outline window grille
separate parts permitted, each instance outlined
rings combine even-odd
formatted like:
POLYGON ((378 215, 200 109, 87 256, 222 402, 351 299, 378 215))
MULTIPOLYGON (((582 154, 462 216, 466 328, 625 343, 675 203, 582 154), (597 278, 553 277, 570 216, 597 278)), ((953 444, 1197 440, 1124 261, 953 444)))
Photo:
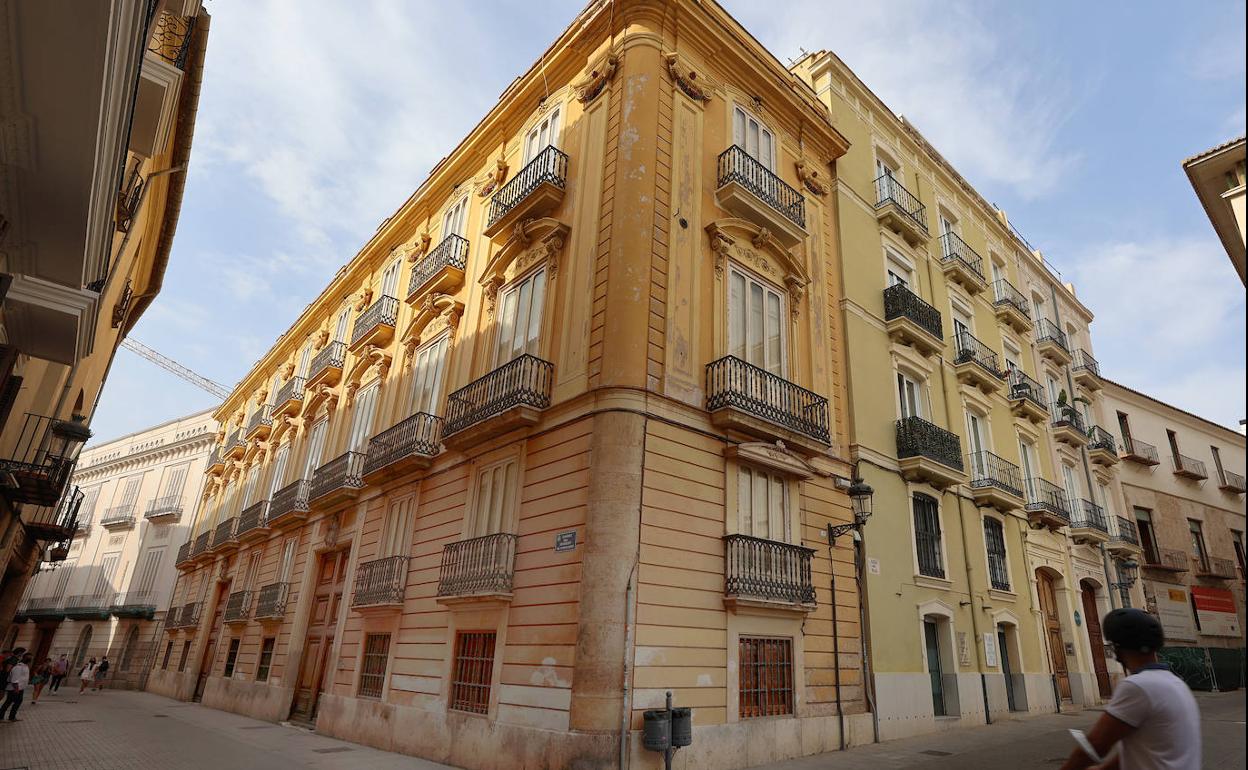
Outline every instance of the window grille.
POLYGON ((259 682, 267 681, 270 671, 272 658, 275 645, 275 637, 268 637, 263 640, 255 680, 259 682))
POLYGON ((739 637, 739 715, 741 719, 793 714, 794 706, 792 639, 739 637))
POLYGON ((224 670, 224 677, 228 679, 233 677, 237 660, 241 639, 239 638, 234 638, 230 640, 224 670))
POLYGON ((990 582, 993 589, 1005 591, 1010 590, 1010 583, 1006 561, 1006 549, 1002 524, 999 520, 992 518, 984 518, 984 534, 986 542, 990 582))
POLYGON ((480 714, 488 714, 494 661, 496 634, 492 632, 471 632, 457 634, 456 652, 451 691, 451 709, 480 714))
POLYGON ((926 495, 916 493, 913 500, 915 535, 920 575, 939 578, 945 577, 941 555, 941 534, 938 510, 936 500, 926 495))
POLYGON ((391 634, 367 634, 365 638, 364 651, 358 693, 359 697, 380 698, 383 691, 391 634))

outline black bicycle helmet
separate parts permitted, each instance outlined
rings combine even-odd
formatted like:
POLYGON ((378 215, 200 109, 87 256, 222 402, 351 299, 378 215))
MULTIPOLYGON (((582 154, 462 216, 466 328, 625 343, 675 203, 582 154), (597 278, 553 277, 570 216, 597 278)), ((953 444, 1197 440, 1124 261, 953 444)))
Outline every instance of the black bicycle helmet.
POLYGON ((1103 635, 1112 643, 1123 648, 1145 653, 1158 651, 1165 643, 1164 631, 1160 622, 1154 615, 1137 608, 1121 608, 1113 610, 1107 614, 1102 622, 1103 635))

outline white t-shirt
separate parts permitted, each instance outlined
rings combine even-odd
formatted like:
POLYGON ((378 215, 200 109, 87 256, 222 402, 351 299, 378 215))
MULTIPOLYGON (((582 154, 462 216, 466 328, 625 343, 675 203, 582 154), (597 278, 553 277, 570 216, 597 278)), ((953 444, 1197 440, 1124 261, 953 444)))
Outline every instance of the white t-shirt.
POLYGON ((1110 702, 1106 707, 1106 712, 1136 729, 1121 743, 1121 770, 1200 770, 1202 757, 1199 709, 1186 683, 1167 669, 1145 669, 1124 679, 1117 687, 1110 702))

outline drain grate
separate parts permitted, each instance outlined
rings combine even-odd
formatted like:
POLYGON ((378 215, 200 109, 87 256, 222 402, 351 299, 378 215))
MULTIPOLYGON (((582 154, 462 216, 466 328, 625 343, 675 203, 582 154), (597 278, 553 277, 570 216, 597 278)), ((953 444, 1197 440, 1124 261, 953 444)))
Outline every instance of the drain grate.
POLYGON ((277 725, 267 725, 242 725, 238 726, 238 729, 250 730, 269 729, 277 727, 277 725))
POLYGON ((931 749, 925 750, 918 752, 921 754, 931 756, 937 756, 941 757, 946 756, 950 756, 954 753, 952 752, 938 750, 931 749))
POLYGON ((152 718, 168 718, 168 715, 162 714, 154 714, 153 713, 152 718))
POLYGON ((97 720, 89 719, 80 719, 76 720, 63 720, 59 723, 64 724, 74 724, 93 723, 97 720))
POLYGON ((351 747, 331 747, 329 748, 313 749, 314 753, 326 754, 347 752, 355 750, 351 747))

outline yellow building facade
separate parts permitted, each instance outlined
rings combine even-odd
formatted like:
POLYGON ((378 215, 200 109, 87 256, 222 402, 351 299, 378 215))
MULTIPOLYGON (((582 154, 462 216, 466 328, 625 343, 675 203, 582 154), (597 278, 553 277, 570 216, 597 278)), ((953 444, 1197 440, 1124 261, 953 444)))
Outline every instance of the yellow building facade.
POLYGON ((693 744, 679 753, 689 767, 737 767, 869 741, 858 588, 849 537, 828 542, 828 526, 851 523, 850 426, 835 169, 849 145, 815 95, 713 2, 593 2, 335 277, 241 382, 216 414, 222 427, 191 538, 182 551, 164 655, 148 681, 152 691, 266 719, 311 722, 321 732, 472 768, 660 766, 660 755, 641 749, 643 711, 662 707, 666 693, 693 710, 693 744))
POLYGON ((844 296, 840 300, 846 338, 853 459, 875 491, 874 515, 863 532, 873 696, 881 738, 887 739, 1027 712, 1053 711, 1062 702, 1089 706, 1108 696, 1117 664, 1105 660, 1098 619, 1115 604, 1112 561, 1138 553, 1127 527, 1120 531, 1109 490, 1118 464, 1117 440, 1105 430, 1099 369, 1090 349, 1091 313, 1035 252, 914 127, 891 111, 832 53, 805 56, 792 70, 813 87, 852 147, 837 163, 832 195, 840 226, 844 296))

